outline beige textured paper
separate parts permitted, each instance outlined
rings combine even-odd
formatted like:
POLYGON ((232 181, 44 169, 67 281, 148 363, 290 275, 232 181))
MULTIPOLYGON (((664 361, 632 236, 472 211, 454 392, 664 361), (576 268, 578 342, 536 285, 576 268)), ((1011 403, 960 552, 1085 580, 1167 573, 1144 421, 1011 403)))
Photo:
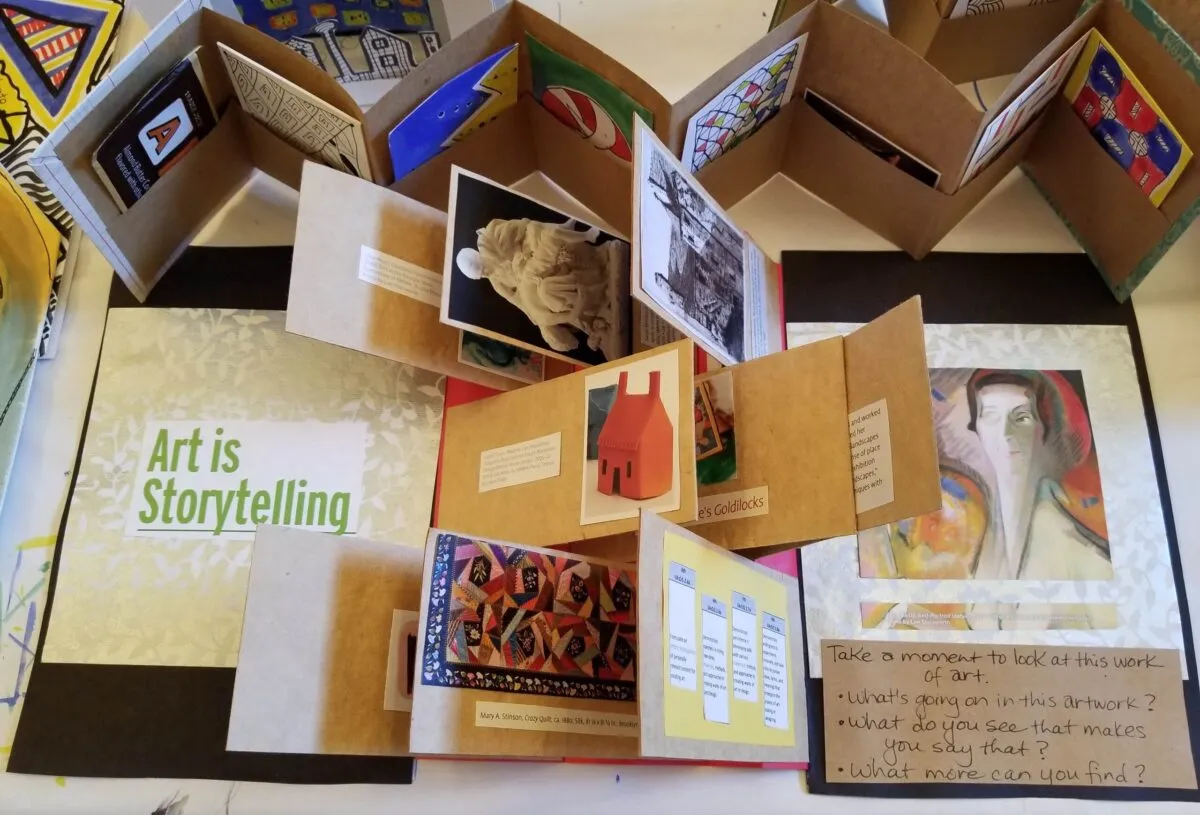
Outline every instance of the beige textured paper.
POLYGON ((827 640, 822 642, 827 777, 831 783, 1014 783, 1043 785, 1196 788, 1178 652, 1171 650, 916 644, 827 640))
POLYGON ((416 634, 423 556, 421 548, 275 526, 261 526, 255 539, 253 566, 247 594, 245 622, 229 721, 227 750, 254 752, 341 755, 407 755, 412 702, 405 650, 416 634))
MULTIPOLYGON (((109 314, 80 469, 68 511, 53 608, 43 657, 50 662, 227 667, 236 665, 253 541, 210 536, 199 538, 164 533, 154 538, 125 535, 125 517, 137 503, 134 492, 148 424, 157 421, 218 421, 363 423, 368 424, 356 535, 421 547, 428 527, 443 405, 438 375, 284 332, 284 313, 196 309, 113 309, 109 314)), ((294 433, 296 449, 307 445, 303 430, 294 433)), ((196 462, 204 467, 212 461, 206 454, 196 462)))

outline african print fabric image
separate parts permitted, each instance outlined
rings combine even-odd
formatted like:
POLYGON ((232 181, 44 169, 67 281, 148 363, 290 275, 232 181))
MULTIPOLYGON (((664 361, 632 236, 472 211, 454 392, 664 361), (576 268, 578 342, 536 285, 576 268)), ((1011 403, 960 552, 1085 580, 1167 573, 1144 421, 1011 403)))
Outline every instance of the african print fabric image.
POLYGON ((436 539, 422 666, 422 684, 542 695, 626 701, 635 700, 636 660, 636 575, 631 569, 584 560, 563 554, 442 534, 436 539))

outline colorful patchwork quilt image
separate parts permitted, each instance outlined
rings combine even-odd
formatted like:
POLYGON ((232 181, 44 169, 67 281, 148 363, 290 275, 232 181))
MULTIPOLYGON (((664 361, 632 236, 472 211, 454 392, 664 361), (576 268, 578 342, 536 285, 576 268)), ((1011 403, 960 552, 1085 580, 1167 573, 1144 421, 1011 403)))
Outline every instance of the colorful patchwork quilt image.
POLYGON ((494 543, 443 533, 436 538, 421 678, 425 685, 620 701, 635 701, 636 657, 636 576, 631 569, 533 549, 494 543))

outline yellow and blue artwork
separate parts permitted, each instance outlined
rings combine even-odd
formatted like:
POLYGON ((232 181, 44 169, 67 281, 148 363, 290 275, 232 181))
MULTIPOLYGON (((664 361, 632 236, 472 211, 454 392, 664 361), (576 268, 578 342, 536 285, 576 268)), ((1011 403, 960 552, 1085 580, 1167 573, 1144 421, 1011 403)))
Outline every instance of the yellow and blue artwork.
MULTIPOLYGON (((0 168, 5 169, 19 188, 47 216, 64 239, 59 251, 59 260, 66 256, 66 240, 74 224, 65 209, 56 201, 29 165, 29 158, 50 133, 103 77, 109 66, 123 10, 123 3, 112 0, 70 0, 64 3, 47 0, 0 0, 0 168)), ((50 306, 42 332, 42 354, 49 339, 63 266, 60 262, 50 294, 50 306)))
POLYGON ((390 132, 388 140, 395 178, 401 178, 442 151, 485 125, 517 101, 518 69, 518 47, 514 45, 488 57, 444 84, 421 103, 390 132))
POLYGON ((24 191, 43 209, 65 235, 69 224, 67 216, 51 202, 49 194, 27 167, 28 156, 102 78, 109 64, 123 6, 110 0, 72 0, 64 3, 41 0, 0 0, 0 165, 7 169, 24 191))
POLYGON ((53 225, 21 191, 9 175, 0 168, 0 505, 3 499, 16 452, 21 428, 29 396, 37 351, 40 325, 45 314, 61 236, 53 225))

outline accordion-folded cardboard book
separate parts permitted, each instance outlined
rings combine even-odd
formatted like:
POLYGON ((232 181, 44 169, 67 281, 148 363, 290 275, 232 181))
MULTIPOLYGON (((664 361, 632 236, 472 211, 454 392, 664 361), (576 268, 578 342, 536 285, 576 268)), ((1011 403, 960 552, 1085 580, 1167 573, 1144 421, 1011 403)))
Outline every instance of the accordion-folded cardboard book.
POLYGON ((548 546, 630 532, 637 528, 639 511, 646 509, 683 523, 696 515, 696 487, 693 455, 694 425, 686 419, 692 392, 693 343, 685 340, 538 384, 451 408, 445 415, 435 523, 463 534, 548 546))
POLYGON ((1080 16, 1025 65, 990 110, 981 114, 944 75, 885 33, 837 8, 820 3, 793 15, 734 62, 742 66, 800 30, 808 33, 793 101, 739 147, 704 167, 697 176, 722 206, 731 206, 780 172, 916 257, 921 259, 1011 170, 1021 164, 1070 228, 1120 300, 1128 296, 1200 211, 1200 167, 1186 167, 1171 192, 1157 209, 1114 167, 1063 98, 1054 94, 1008 134, 981 169, 973 167, 975 157, 1038 90, 1048 71, 1093 27, 1108 39, 1150 91, 1188 144, 1200 142, 1200 86, 1194 80, 1200 61, 1183 32, 1195 31, 1196 10, 1184 4, 1165 4, 1162 16, 1143 0, 1085 2, 1080 16), (940 175, 936 186, 923 185, 876 148, 824 119, 806 98, 811 89, 891 143, 908 149, 940 175))
POLYGON ((412 751, 418 755, 553 759, 664 759, 707 762, 806 764, 808 755, 798 586, 793 579, 732 555, 650 512, 641 513, 636 566, 434 529, 426 547, 412 713, 412 751))

